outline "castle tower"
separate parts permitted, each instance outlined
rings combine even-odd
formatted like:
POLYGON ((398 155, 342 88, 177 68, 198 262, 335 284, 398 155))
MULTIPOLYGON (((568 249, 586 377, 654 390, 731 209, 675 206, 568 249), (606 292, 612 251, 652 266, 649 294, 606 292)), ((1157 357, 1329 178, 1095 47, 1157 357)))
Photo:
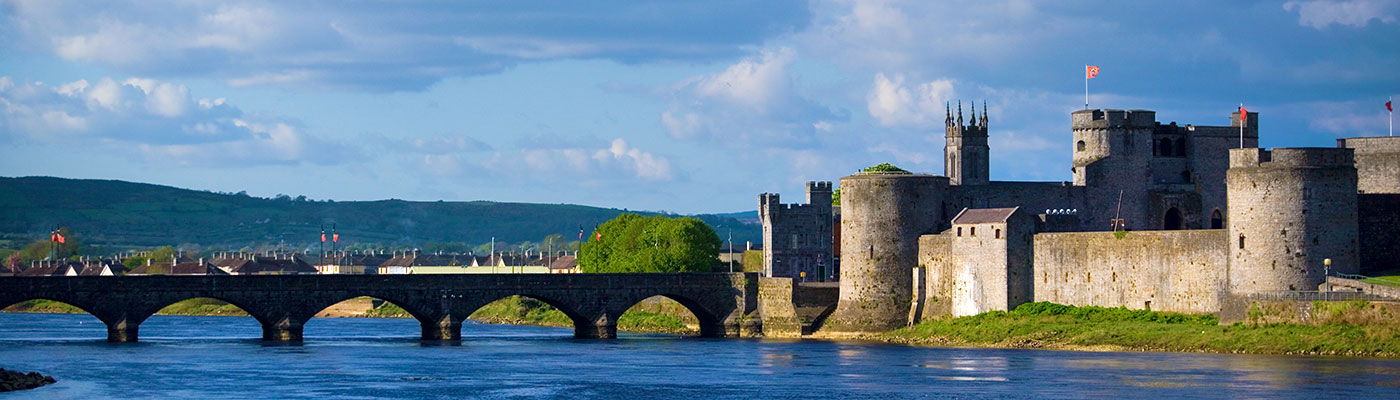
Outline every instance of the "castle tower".
POLYGON ((986 107, 984 102, 983 113, 979 120, 974 103, 969 125, 964 125, 961 104, 959 101, 956 120, 950 108, 946 109, 945 126, 945 174, 953 185, 981 185, 989 182, 989 152, 986 107))
POLYGON ((1257 148, 1230 149, 1230 164, 1227 175, 1229 259, 1228 288, 1231 293, 1243 293, 1292 290, 1316 290, 1324 280, 1324 259, 1332 259, 1331 272, 1355 274, 1358 270, 1358 239, 1357 176, 1352 148, 1277 148, 1271 151, 1257 148))
POLYGON ((833 244, 832 182, 806 182, 806 204, 781 204, 779 194, 767 193, 759 195, 759 216, 763 228, 764 258, 763 275, 770 277, 787 277, 811 281, 826 281, 834 275, 833 244))
POLYGON ((917 264, 918 237, 942 227, 942 205, 948 184, 947 177, 901 173, 860 173, 842 178, 841 263, 840 295, 837 308, 821 329, 831 332, 862 332, 883 331, 907 325, 913 299, 912 270, 917 264))
POLYGON ((1156 124, 1155 112, 1147 110, 1080 110, 1072 113, 1073 149, 1073 183, 1077 186, 1086 186, 1086 201, 1089 206, 1080 217, 1083 228, 1091 230, 1112 230, 1114 218, 1121 218, 1125 229, 1151 229, 1157 219, 1147 212, 1148 191, 1151 184, 1152 134, 1156 124))

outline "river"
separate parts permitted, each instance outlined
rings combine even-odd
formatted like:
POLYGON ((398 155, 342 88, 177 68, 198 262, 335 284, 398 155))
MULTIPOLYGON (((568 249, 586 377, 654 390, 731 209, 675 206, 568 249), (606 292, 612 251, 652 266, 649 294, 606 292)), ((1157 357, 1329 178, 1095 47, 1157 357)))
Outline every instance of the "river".
POLYGON ((0 398, 281 398, 360 399, 390 397, 427 398, 620 398, 643 399, 870 398, 990 397, 1007 398, 1395 398, 1400 392, 1400 361, 1312 357, 1205 354, 1096 352, 913 347, 882 344, 807 340, 707 339, 625 333, 617 340, 575 340, 570 329, 467 323, 460 343, 424 343, 416 338, 420 326, 411 319, 317 318, 305 325, 305 343, 293 345, 262 343, 258 324, 249 317, 154 316, 141 325, 141 343, 106 344, 104 325, 89 315, 0 313, 0 368, 42 372, 57 378, 59 383, 30 391, 0 393, 0 398))

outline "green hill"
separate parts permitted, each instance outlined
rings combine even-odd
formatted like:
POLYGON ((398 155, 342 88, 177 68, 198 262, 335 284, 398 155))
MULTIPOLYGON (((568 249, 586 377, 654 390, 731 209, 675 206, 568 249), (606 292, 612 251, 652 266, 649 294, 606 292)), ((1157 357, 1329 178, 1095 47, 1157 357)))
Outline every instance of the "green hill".
MULTIPOLYGON (((344 246, 355 243, 394 246, 415 246, 429 242, 488 243, 492 237, 504 242, 537 241, 550 234, 562 234, 566 240, 576 239, 580 225, 587 231, 626 210, 563 204, 504 203, 484 201, 456 202, 426 202, 395 200, 365 201, 311 201, 281 196, 273 199, 191 190, 159 185, 110 180, 90 180, 43 177, 0 178, 0 236, 13 247, 44 237, 55 226, 69 227, 86 244, 120 247, 170 245, 186 243, 235 248, 265 244, 308 245, 318 241, 321 227, 336 224, 344 246)), ((698 215, 722 236, 732 228, 735 242, 760 241, 761 227, 726 216, 698 215)))

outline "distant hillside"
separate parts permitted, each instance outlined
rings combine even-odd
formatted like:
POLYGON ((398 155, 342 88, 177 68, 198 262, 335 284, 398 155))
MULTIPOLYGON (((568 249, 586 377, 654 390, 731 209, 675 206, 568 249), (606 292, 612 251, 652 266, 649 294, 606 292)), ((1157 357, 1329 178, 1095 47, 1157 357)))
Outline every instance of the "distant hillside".
MULTIPOLYGON (((321 225, 336 223, 344 244, 359 243, 410 246, 425 242, 488 243, 492 237, 505 242, 537 241, 550 234, 561 234, 567 239, 576 239, 580 225, 587 231, 625 210, 562 204, 503 203, 483 201, 459 202, 422 202, 395 200, 367 201, 300 201, 287 197, 272 199, 190 190, 166 186, 110 180, 84 180, 43 177, 0 178, 0 235, 14 243, 42 238, 55 226, 67 226, 86 243, 117 246, 148 246, 193 243, 208 246, 240 247, 283 242, 294 246, 318 241, 321 225)), ((726 216, 698 215, 723 237, 732 228, 735 242, 760 241, 761 227, 726 216)))

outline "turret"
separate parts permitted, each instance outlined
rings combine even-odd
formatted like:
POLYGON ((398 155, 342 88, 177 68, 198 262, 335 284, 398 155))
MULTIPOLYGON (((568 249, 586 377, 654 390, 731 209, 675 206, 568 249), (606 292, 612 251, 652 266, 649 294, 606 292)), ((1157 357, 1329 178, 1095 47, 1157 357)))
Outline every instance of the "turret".
POLYGON ((1229 262, 1228 287, 1230 292, 1241 293, 1305 290, 1317 290, 1328 272, 1354 274, 1359 271, 1358 248, 1358 211, 1357 178, 1353 150, 1348 148, 1277 148, 1271 151, 1257 148, 1230 149, 1230 166, 1227 172, 1229 262))
POLYGON ((957 115, 955 120, 949 107, 945 106, 945 110, 949 112, 945 119, 945 174, 953 185, 979 185, 989 183, 989 154, 986 105, 980 120, 976 113, 975 104, 973 107, 970 125, 964 125, 961 102, 959 102, 957 115))

